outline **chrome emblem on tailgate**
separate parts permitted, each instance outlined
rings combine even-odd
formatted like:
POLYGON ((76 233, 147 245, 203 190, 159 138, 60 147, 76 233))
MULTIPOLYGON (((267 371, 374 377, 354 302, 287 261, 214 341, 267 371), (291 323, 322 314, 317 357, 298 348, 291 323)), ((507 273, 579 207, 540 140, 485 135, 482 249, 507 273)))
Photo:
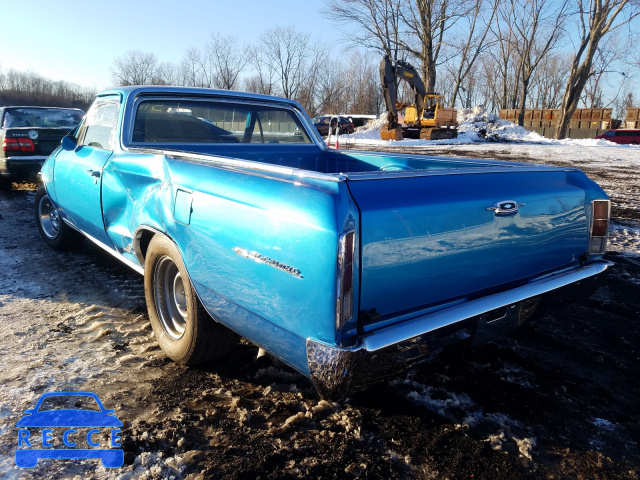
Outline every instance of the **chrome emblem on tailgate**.
POLYGON ((512 200, 507 200, 494 203, 492 207, 488 207, 484 210, 489 211, 493 211, 497 215, 507 215, 514 214, 518 212, 518 207, 526 205, 523 203, 518 203, 512 200))

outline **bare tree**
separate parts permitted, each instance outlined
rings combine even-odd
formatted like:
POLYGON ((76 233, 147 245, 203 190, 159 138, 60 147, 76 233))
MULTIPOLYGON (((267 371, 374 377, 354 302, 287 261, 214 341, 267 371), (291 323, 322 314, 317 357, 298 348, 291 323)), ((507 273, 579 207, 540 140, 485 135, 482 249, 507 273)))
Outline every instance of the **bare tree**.
POLYGON ((129 50, 122 56, 115 59, 111 70, 114 83, 119 86, 152 84, 155 77, 158 61, 157 55, 151 53, 147 53, 136 50, 129 50))
POLYGON ((347 44, 354 46, 360 46, 380 52, 381 56, 386 55, 393 59, 399 59, 399 36, 401 16, 400 11, 404 0, 325 0, 325 15, 332 20, 346 28, 343 34, 347 44))
POLYGON ((155 73, 156 80, 154 83, 161 85, 180 85, 180 77, 178 69, 175 64, 168 62, 161 62, 158 66, 155 73))
POLYGON ((563 89, 566 82, 567 75, 569 68, 569 60, 566 55, 557 54, 544 56, 537 69, 537 73, 532 80, 530 87, 531 106, 534 108, 553 109, 559 108, 562 100, 563 89))
MULTIPOLYGON (((500 90, 499 108, 505 109, 510 108, 516 108, 517 104, 517 97, 519 89, 519 71, 515 69, 516 59, 516 53, 514 45, 516 40, 514 30, 510 27, 509 14, 506 15, 508 21, 504 21, 505 15, 503 10, 501 10, 500 21, 494 22, 492 29, 492 33, 496 40, 495 45, 498 47, 491 51, 499 76, 490 81, 496 85, 496 91, 500 90)), ((491 78, 491 72, 486 68, 487 78, 491 78)), ((485 63, 485 67, 489 65, 485 63)))
POLYGON ((579 31, 579 36, 572 62, 562 102, 560 117, 554 138, 561 139, 566 137, 570 120, 579 102, 587 81, 594 74, 593 63, 600 43, 607 35, 632 21, 640 14, 640 3, 636 0, 583 0, 576 0, 578 8, 577 12, 579 31))
POLYGON ((629 36, 626 42, 618 35, 619 31, 613 31, 613 33, 602 39, 594 57, 592 67, 592 75, 588 78, 581 96, 581 102, 587 108, 601 108, 605 106, 605 97, 611 97, 612 88, 610 82, 612 76, 622 76, 622 81, 617 85, 619 86, 617 94, 612 98, 610 103, 613 104, 622 93, 625 87, 628 82, 628 78, 624 72, 618 70, 617 66, 623 66, 623 64, 628 58, 628 52, 634 50, 635 45, 629 36))
POLYGON ((501 76, 496 74, 498 68, 498 64, 493 56, 484 56, 477 63, 473 74, 478 78, 479 83, 478 88, 478 93, 481 99, 480 104, 485 106, 490 111, 495 111, 502 108, 502 97, 501 93, 503 80, 501 76))
POLYGON ((320 41, 315 41, 309 49, 302 76, 300 86, 294 98, 294 99, 300 103, 310 116, 318 116, 322 111, 321 104, 322 100, 318 95, 320 80, 323 70, 325 70, 329 60, 329 52, 320 41))
POLYGON ((501 0, 474 0, 466 16, 467 24, 466 29, 468 33, 466 41, 462 45, 459 50, 459 54, 456 58, 458 67, 455 73, 455 82, 453 92, 451 96, 451 105, 455 104, 460 88, 467 77, 474 67, 481 53, 490 46, 490 42, 487 42, 487 37, 496 14, 501 0))
POLYGON ((318 73, 317 91, 318 103, 316 114, 337 114, 342 113, 347 110, 348 87, 346 81, 348 77, 345 64, 339 60, 335 59, 327 59, 318 73))
POLYGON ((275 88, 275 72, 269 69, 263 55, 262 50, 256 46, 248 47, 249 61, 255 73, 244 80, 244 89, 249 92, 270 95, 274 94, 275 88))
POLYGON ((302 84, 306 62, 309 52, 309 35, 296 30, 292 25, 288 27, 275 27, 264 32, 260 37, 262 45, 262 60, 269 71, 273 72, 278 81, 280 92, 285 98, 294 98, 302 84))
MULTIPOLYGON (((437 66, 446 62, 447 58, 441 60, 441 54, 446 43, 445 36, 457 22, 461 18, 467 13, 468 7, 464 0, 403 0, 404 8, 400 8, 400 14, 405 25, 403 33, 399 40, 401 47, 421 61, 421 75, 427 91, 434 92, 437 78, 437 66)), ((454 51, 450 56, 456 56, 454 51)))
POLYGON ((379 61, 356 50, 347 58, 346 79, 348 84, 347 91, 348 104, 347 109, 348 113, 363 114, 380 114, 384 108, 382 108, 384 101, 380 85, 379 70, 379 61))
POLYGON ((526 107, 530 84, 533 74, 540 63, 557 44, 563 32, 562 28, 567 14, 568 0, 555 1, 551 0, 511 0, 504 19, 512 28, 515 34, 511 37, 518 57, 518 67, 521 91, 519 97, 520 110, 518 124, 522 127, 524 120, 524 112, 526 107))
POLYGON ((208 56, 211 64, 213 76, 213 85, 217 88, 228 90, 237 89, 239 80, 241 74, 249 63, 249 55, 246 47, 239 46, 237 38, 230 36, 223 37, 219 34, 212 34, 207 47, 208 56))
MULTIPOLYGON (((625 89, 622 95, 618 96, 613 103, 613 118, 626 119, 627 109, 634 106, 634 99, 633 92, 629 90, 629 86, 625 84, 625 89)), ((624 124, 623 128, 627 126, 624 124)))
POLYGON ((193 87, 203 87, 207 86, 206 79, 203 69, 204 61, 200 52, 196 47, 188 49, 180 63, 180 77, 181 75, 183 85, 193 87))
MULTIPOLYGON (((395 60, 406 60, 408 56, 417 59, 421 64, 420 69, 422 78, 428 91, 434 91, 437 78, 437 67, 459 53, 459 48, 449 48, 450 52, 443 56, 443 52, 456 41, 446 36, 452 36, 452 29, 458 20, 474 10, 475 0, 461 0, 326 0, 326 15, 339 24, 357 27, 345 34, 349 43, 375 50, 395 60)), ((469 47, 465 53, 466 66, 461 70, 468 73, 468 60, 476 61, 469 47)))

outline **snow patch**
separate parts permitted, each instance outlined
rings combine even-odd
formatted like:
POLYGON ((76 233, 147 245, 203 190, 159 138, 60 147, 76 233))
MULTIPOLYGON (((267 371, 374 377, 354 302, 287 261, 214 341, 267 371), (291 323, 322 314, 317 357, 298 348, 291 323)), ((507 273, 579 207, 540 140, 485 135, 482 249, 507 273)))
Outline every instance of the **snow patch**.
POLYGON ((599 418, 595 418, 589 421, 591 423, 598 428, 605 431, 612 432, 616 430, 617 429, 617 425, 605 419, 599 418))
POLYGON ((622 224, 615 221, 612 221, 610 225, 608 246, 606 250, 620 252, 626 255, 636 256, 640 255, 640 226, 629 224, 622 224))

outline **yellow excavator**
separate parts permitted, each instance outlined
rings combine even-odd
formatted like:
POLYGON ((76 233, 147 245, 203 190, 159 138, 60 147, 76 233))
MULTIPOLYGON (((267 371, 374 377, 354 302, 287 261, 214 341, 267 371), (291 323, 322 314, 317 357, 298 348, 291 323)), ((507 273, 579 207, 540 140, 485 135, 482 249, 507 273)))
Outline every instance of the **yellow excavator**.
POLYGON ((443 106, 443 97, 433 93, 427 93, 424 84, 417 71, 408 62, 398 61, 393 64, 387 54, 380 63, 380 74, 384 98, 388 113, 389 122, 381 128, 381 140, 400 140, 407 138, 433 140, 448 139, 457 137, 457 110, 443 106), (409 104, 397 102, 396 77, 409 83, 415 95, 415 103, 409 104), (404 108, 404 127, 398 121, 398 112, 404 108))

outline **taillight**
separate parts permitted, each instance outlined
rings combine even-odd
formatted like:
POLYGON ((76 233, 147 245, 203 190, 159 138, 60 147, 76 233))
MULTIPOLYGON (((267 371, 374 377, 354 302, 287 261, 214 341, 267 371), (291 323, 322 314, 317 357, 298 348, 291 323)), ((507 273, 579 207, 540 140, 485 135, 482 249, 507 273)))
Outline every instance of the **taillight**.
POLYGON ((23 152, 34 152, 35 148, 33 143, 31 139, 27 138, 11 138, 3 137, 2 150, 6 152, 22 151, 23 152))
POLYGON ((348 320, 352 318, 353 314, 353 282, 355 231, 349 231, 340 236, 338 251, 338 280, 337 299, 336 322, 336 328, 341 329, 348 320))
POLYGON ((596 200, 592 202, 592 214, 590 236, 589 253, 605 253, 608 235, 610 215, 610 200, 596 200))
POLYGON ((4 137, 3 140, 2 146, 2 150, 6 152, 16 151, 20 151, 20 148, 18 142, 16 138, 8 138, 4 137))

